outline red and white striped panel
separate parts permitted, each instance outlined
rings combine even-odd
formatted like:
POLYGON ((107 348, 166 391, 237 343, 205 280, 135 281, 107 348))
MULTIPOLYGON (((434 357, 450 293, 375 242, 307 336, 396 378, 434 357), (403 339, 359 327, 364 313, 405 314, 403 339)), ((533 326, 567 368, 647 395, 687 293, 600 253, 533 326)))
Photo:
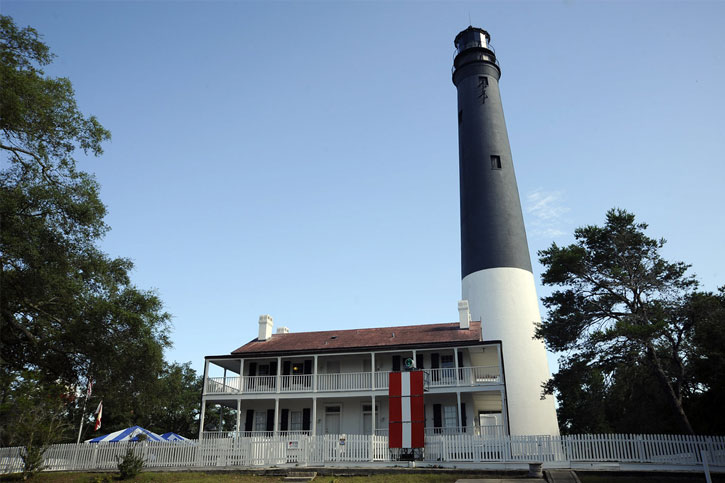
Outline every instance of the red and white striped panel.
POLYGON ((420 448, 424 446, 424 419, 423 390, 423 371, 413 371, 411 372, 390 372, 389 377, 389 448, 420 448))

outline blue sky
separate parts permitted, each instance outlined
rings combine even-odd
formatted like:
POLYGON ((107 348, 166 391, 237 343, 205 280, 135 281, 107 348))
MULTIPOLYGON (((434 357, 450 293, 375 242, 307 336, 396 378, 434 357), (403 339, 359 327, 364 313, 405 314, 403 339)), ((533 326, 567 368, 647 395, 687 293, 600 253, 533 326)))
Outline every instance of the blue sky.
POLYGON ((532 256, 552 243, 571 243, 574 227, 602 223, 607 208, 623 207, 650 224, 649 235, 666 238, 665 257, 689 262, 708 291, 725 284, 723 195, 725 139, 725 55, 724 2, 130 2, 46 2, 2 0, 1 12, 39 30, 58 57, 46 73, 72 79, 82 111, 96 115, 114 136, 101 159, 80 159, 80 166, 98 177, 112 230, 101 244, 106 252, 134 260, 133 280, 140 288, 156 288, 174 318, 173 347, 167 354, 169 360, 189 361, 200 371, 205 355, 227 353, 256 336, 258 315, 268 313, 292 332, 456 321, 460 288, 460 259, 456 93, 450 78, 455 35, 471 23, 489 30, 502 68, 501 90, 532 256))

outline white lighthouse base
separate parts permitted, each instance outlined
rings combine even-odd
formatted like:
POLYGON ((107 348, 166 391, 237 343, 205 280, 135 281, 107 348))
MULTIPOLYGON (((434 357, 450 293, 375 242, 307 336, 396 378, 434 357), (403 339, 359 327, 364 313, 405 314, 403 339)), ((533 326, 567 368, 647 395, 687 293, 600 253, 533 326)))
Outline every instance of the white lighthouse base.
POLYGON ((533 339, 536 324, 541 321, 533 274, 526 270, 515 268, 493 268, 471 273, 462 280, 462 298, 468 300, 472 320, 481 320, 483 340, 500 340, 502 344, 504 379, 506 387, 506 401, 511 435, 558 435, 559 431, 553 395, 541 400, 542 384, 550 378, 545 347, 541 340, 533 339))

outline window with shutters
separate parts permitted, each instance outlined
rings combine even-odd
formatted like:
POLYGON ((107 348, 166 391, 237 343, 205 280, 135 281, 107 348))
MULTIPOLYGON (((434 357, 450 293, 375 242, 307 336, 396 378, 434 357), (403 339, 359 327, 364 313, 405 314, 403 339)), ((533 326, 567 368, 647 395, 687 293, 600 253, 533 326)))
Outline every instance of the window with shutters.
POLYGON ((457 420, 456 405, 444 405, 443 408, 443 426, 446 428, 453 428, 457 427, 457 420))
POLYGON ((254 416, 254 431, 262 432, 266 431, 267 423, 267 416, 266 412, 262 411, 255 411, 254 416))
POLYGON ((297 411, 290 411, 289 419, 289 431, 303 431, 302 418, 302 410, 297 411))

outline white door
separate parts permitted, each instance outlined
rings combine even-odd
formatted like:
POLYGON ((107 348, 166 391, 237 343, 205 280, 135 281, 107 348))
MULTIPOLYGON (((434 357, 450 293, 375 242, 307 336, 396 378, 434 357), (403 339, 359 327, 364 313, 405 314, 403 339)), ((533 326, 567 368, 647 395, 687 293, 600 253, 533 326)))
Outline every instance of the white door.
POLYGON ((340 406, 327 406, 325 413, 325 434, 340 434, 340 406))
POLYGON ((368 412, 363 414, 363 427, 362 434, 368 435, 372 434, 372 414, 368 412))
MULTIPOLYGON (((362 434, 368 435, 372 434, 372 404, 362 404, 362 412, 363 416, 362 423, 362 434)), ((376 411, 376 428, 377 430, 378 422, 379 408, 376 403, 375 413, 376 411)))

